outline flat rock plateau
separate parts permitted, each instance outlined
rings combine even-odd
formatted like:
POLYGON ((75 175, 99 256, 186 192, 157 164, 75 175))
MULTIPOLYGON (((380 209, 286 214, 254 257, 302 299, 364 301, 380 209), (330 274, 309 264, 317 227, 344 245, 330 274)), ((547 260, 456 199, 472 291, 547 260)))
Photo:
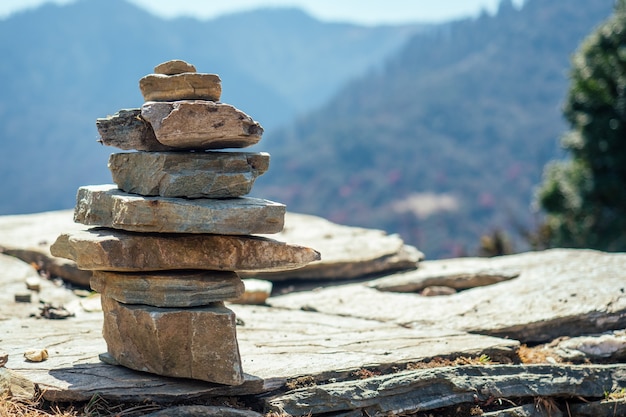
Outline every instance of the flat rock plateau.
POLYGON ((136 408, 133 415, 166 416, 258 416, 264 414, 302 416, 371 416, 394 415, 435 416, 626 416, 626 254, 586 250, 556 249, 491 258, 464 258, 429 261, 415 248, 404 244, 398 236, 379 231, 338 225, 316 217, 287 213, 284 231, 271 237, 276 240, 317 249, 323 258, 297 270, 261 272, 241 271, 244 281, 254 278, 273 282, 273 294, 261 305, 226 303, 237 317, 237 336, 245 376, 243 384, 232 386, 148 374, 113 364, 102 336, 103 318, 99 294, 88 291, 91 272, 78 270, 73 262, 51 256, 49 247, 62 233, 79 233, 89 227, 72 222, 72 210, 0 217, 0 394, 28 399, 39 395, 53 403, 88 403, 96 398, 109 404, 147 404, 151 407, 136 408))

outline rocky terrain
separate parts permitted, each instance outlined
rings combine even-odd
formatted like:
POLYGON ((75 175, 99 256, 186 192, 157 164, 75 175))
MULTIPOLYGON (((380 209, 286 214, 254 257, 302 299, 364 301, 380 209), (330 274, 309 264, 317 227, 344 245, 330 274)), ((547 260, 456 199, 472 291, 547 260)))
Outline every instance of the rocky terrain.
POLYGON ((614 416, 626 414, 626 295, 626 255, 584 250, 557 249, 493 258, 465 258, 429 261, 415 248, 404 244, 399 237, 375 230, 341 226, 320 218, 287 213, 284 231, 272 238, 317 249, 323 259, 291 272, 243 273, 248 292, 253 292, 253 277, 274 284, 271 296, 251 304, 227 303, 238 318, 237 335, 245 377, 242 385, 232 386, 153 375, 110 364, 102 334, 103 317, 98 293, 88 291, 90 274, 76 269, 72 262, 51 256, 49 247, 59 235, 87 228, 73 222, 71 210, 0 217, 0 286, 0 393, 28 400, 40 395, 47 401, 61 403, 141 404, 130 415, 173 416, 209 415, 252 416, 267 414, 354 416, 395 415, 436 416, 461 415, 508 416, 614 416))

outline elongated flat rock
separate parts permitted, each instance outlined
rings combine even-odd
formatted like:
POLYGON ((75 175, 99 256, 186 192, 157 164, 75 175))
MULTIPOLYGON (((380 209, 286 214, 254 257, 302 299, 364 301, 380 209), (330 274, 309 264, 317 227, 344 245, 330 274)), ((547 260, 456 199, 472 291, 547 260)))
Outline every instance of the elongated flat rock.
POLYGON ((100 136, 99 142, 107 146, 111 146, 126 150, 153 151, 164 151, 176 149, 162 144, 158 142, 151 126, 147 121, 142 118, 140 109, 123 109, 111 116, 96 119, 96 126, 100 136))
POLYGON ((180 233, 207 233, 237 235, 247 235, 259 233, 276 233, 282 231, 286 207, 282 204, 262 199, 243 197, 232 199, 193 199, 154 197, 146 197, 123 192, 113 184, 80 187, 78 191, 74 219, 77 223, 141 232, 180 233))
POLYGON ((110 156, 108 166, 112 174, 113 180, 121 190, 145 196, 200 198, 231 198, 243 196, 250 192, 257 177, 266 172, 269 166, 269 153, 219 152, 134 152, 132 153, 115 153, 110 156))
POLYGON ((140 89, 143 96, 146 101, 203 100, 219 101, 221 96, 221 80, 218 75, 214 74, 185 72, 171 75, 161 74, 149 74, 140 79, 139 84, 140 89))
POLYGON ((144 103, 141 109, 141 116, 150 123, 159 142, 167 146, 186 149, 206 149, 241 148, 253 145, 260 141, 264 129, 249 116, 243 112, 228 104, 197 100, 182 100, 170 102, 157 102, 151 101, 144 103))
POLYGON ((258 277, 272 281, 321 279, 336 280, 346 280, 368 275, 388 273, 394 271, 415 269, 424 255, 414 247, 405 244, 399 235, 386 233, 385 231, 340 225, 319 217, 291 212, 286 214, 284 229, 275 237, 279 240, 298 243, 306 246, 313 247, 321 253, 322 261, 312 263, 303 268, 297 270, 270 272, 262 272, 251 274, 246 273, 244 277, 258 277))
POLYGON ((197 72, 195 66, 182 60, 173 59, 162 63, 154 67, 154 73, 157 74, 173 75, 187 72, 189 73, 193 73, 197 72))
POLYGON ((183 309, 163 308, 141 305, 129 305, 120 303, 110 298, 102 297, 102 305, 104 316, 103 335, 107 345, 108 353, 120 364, 129 368, 164 376, 195 379, 229 385, 241 385, 244 380, 236 334, 235 313, 221 305, 183 309))
POLYGON ((448 367, 410 371, 353 381, 315 386, 296 390, 265 400, 268 410, 294 415, 314 415, 359 409, 365 415, 395 415, 435 409, 463 403, 485 402, 490 398, 512 398, 561 396, 602 397, 608 387, 626 383, 626 368, 622 365, 584 367, 586 366, 515 365, 448 367))
POLYGON ((156 273, 144 272, 130 273, 102 271, 94 271, 90 287, 104 296, 125 304, 142 304, 159 307, 187 307, 206 306, 219 301, 227 300, 241 296, 244 292, 244 284, 235 272, 225 271, 177 271, 156 273))
POLYGON ((195 269, 229 271, 265 270, 298 268, 320 258, 319 253, 313 249, 261 237, 200 234, 143 234, 127 232, 119 230, 97 228, 60 235, 50 249, 53 255, 74 260, 79 268, 87 270, 132 271, 195 269))

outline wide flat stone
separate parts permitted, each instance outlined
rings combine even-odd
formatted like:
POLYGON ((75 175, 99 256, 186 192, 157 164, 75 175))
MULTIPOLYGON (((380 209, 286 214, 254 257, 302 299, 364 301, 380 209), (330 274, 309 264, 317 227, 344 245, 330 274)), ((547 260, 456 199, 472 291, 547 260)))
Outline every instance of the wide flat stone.
POLYGON ((121 366, 113 366, 100 361, 99 355, 107 350, 106 343, 102 337, 103 313, 78 312, 76 316, 66 321, 42 320, 31 318, 0 320, 0 333, 2 337, 2 348, 9 353, 7 368, 15 371, 39 385, 44 399, 51 401, 89 401, 96 393, 104 399, 115 401, 168 403, 195 400, 200 401, 218 396, 249 395, 272 391, 297 383, 302 378, 321 383, 332 378, 341 381, 353 379, 353 373, 365 368, 375 370, 405 369, 418 362, 429 360, 437 356, 453 358, 461 356, 472 357, 485 353, 493 358, 513 358, 519 345, 516 341, 437 329, 410 329, 388 323, 302 311, 291 311, 258 306, 230 305, 240 322, 236 329, 245 378, 244 384, 237 386, 227 386, 186 379, 173 378, 137 371, 121 366), (50 355, 47 361, 39 363, 24 362, 22 355, 25 346, 47 346, 50 355))
POLYGON ((91 272, 77 269, 74 262, 66 259, 52 256, 50 252, 50 246, 61 233, 86 229, 84 225, 74 223, 72 217, 73 210, 62 210, 42 213, 0 216, 0 252, 16 257, 29 264, 36 265, 40 270, 53 276, 60 276, 70 282, 88 288, 91 272))
POLYGON ((186 72, 171 75, 161 74, 150 74, 143 77, 139 80, 139 86, 145 101, 164 101, 187 100, 208 100, 216 102, 220 100, 221 94, 221 78, 216 74, 196 73, 186 72))
POLYGON ((76 262, 79 268, 88 270, 125 271, 147 271, 193 269, 232 271, 299 268, 319 258, 319 253, 313 249, 261 237, 196 234, 135 233, 103 228, 95 228, 89 230, 60 235, 50 249, 55 256, 68 258, 76 262))
POLYGON ((193 73, 197 72, 195 66, 183 60, 174 59, 161 63, 154 67, 154 73, 156 74, 173 75, 188 72, 193 73))
POLYGON ((243 196, 250 192, 257 177, 266 172, 269 166, 269 153, 219 152, 134 152, 132 153, 115 153, 110 156, 108 166, 114 181, 121 190, 145 196, 200 198, 230 198, 243 196))
POLYGON ((285 205, 267 200, 245 197, 230 199, 192 199, 157 197, 146 197, 123 192, 113 184, 80 187, 77 194, 77 203, 75 209, 74 220, 79 223, 140 232, 181 233, 209 233, 239 235, 246 235, 258 233, 276 233, 283 229, 285 205))
POLYGON ((244 292, 244 284, 235 272, 225 271, 178 271, 155 273, 145 272, 129 273, 102 271, 95 271, 91 283, 91 288, 100 293, 106 298, 111 298, 125 304, 142 304, 159 307, 187 307, 206 306, 219 301, 227 300, 241 296, 244 292))
POLYGON ((319 250, 322 259, 297 270, 280 272, 264 272, 244 274, 245 277, 259 277, 271 281, 325 279, 330 280, 347 280, 373 274, 389 273, 394 271, 415 269, 424 255, 414 247, 405 244, 398 234, 387 234, 385 231, 340 225, 316 216, 292 213, 287 213, 285 217, 285 226, 282 231, 273 236, 279 240, 298 243, 319 250))
MULTIPOLYGON (((296 309, 306 308, 318 311, 397 323, 406 326, 420 328, 434 326, 515 339, 526 343, 547 342, 561 336, 575 336, 626 328, 626 254, 612 254, 588 250, 556 249, 540 252, 531 252, 501 257, 498 267, 510 270, 518 269, 521 273, 517 278, 486 286, 469 289, 448 296, 424 297, 417 294, 382 292, 369 287, 367 283, 325 288, 315 292, 295 293, 268 299, 268 304, 278 307, 296 309)), ((483 268, 494 267, 493 262, 486 258, 483 268)))
POLYGON ((96 126, 100 136, 99 142, 107 146, 111 146, 126 150, 153 151, 166 151, 176 149, 162 144, 158 142, 151 126, 147 121, 142 118, 140 109, 123 109, 111 116, 96 119, 96 126))
POLYGON ((253 145, 260 141, 264 129, 249 116, 229 104, 198 100, 182 100, 170 102, 146 102, 141 108, 141 116, 150 123, 159 142, 167 146, 186 149, 206 149, 241 148, 253 145))
POLYGON ((102 306, 104 315, 103 336, 107 344, 107 351, 118 363, 129 368, 159 375, 195 379, 227 385, 241 385, 244 380, 236 334, 235 313, 219 304, 211 306, 181 309, 125 304, 120 303, 110 298, 102 297, 102 306))

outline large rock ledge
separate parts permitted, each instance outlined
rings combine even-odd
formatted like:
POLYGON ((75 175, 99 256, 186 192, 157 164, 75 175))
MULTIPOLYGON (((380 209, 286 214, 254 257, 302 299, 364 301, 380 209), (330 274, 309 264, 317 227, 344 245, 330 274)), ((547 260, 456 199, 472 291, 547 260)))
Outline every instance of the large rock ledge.
MULTIPOLYGON (((338 273, 372 273, 382 260, 398 257, 405 245, 395 236, 376 231, 335 225, 325 233, 326 220, 288 214, 286 234, 272 236, 318 249, 328 263, 276 275, 275 280, 322 285, 316 278, 327 277, 323 287, 268 298, 264 306, 228 304, 238 319, 237 334, 244 377, 243 385, 231 386, 153 375, 102 362, 107 346, 102 336, 103 318, 98 295, 83 298, 45 278, 30 264, 0 253, 0 392, 28 398, 40 391, 46 401, 88 402, 96 395, 110 403, 150 401, 165 409, 153 416, 188 412, 230 412, 223 409, 203 409, 205 403, 224 397, 240 397, 253 407, 244 415, 257 416, 268 412, 318 416, 350 416, 400 414, 443 416, 457 415, 510 416, 603 416, 626 415, 626 363, 626 254, 558 249, 499 257, 407 262, 403 271, 395 272, 391 261, 373 277, 358 275, 361 281, 348 283, 338 273), (38 319, 30 315, 41 309, 40 301, 64 306, 75 315, 65 320, 38 319), (49 358, 42 362, 25 362, 23 355, 27 349, 48 349, 49 358), (446 295, 427 297, 427 288, 446 286, 446 295), (290 234, 299 223, 307 233, 290 234), (185 404, 175 410, 167 411, 170 403, 185 404)), ((22 250, 47 248, 58 234, 84 229, 71 221, 71 211, 33 215, 0 217, 0 245, 22 250)), ((243 415, 241 410, 230 410, 231 415, 243 415)))

